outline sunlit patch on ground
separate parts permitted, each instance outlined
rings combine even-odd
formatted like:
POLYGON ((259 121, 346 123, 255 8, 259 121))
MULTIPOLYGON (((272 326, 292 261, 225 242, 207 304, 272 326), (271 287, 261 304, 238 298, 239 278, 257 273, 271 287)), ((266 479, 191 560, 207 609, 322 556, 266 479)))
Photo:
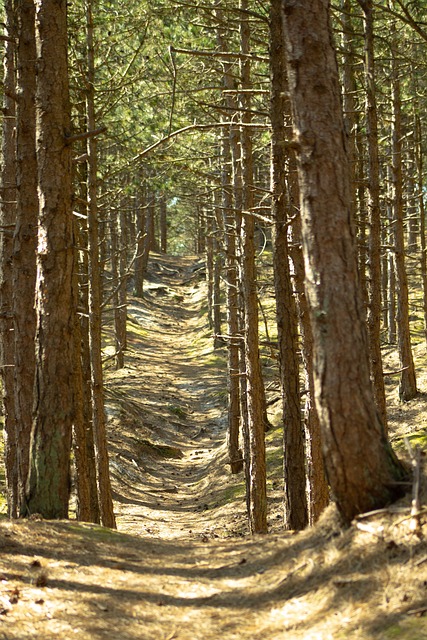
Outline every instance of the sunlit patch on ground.
MULTIPOLYGON (((271 405, 270 418, 275 426, 267 435, 268 482, 270 535, 249 537, 246 520, 243 474, 231 476, 227 467, 224 350, 214 351, 205 315, 199 311, 204 297, 204 279, 188 269, 193 260, 154 256, 159 266, 151 275, 151 289, 143 300, 130 299, 129 345, 123 370, 115 371, 108 361, 106 392, 111 467, 118 532, 76 522, 0 521, 0 639, 159 640, 362 640, 422 640, 427 637, 427 512, 421 511, 418 530, 411 527, 411 495, 379 513, 358 519, 349 529, 343 530, 333 506, 328 509, 314 528, 298 534, 282 531, 282 445, 280 401, 271 405)), ((407 455, 403 436, 407 435, 411 443, 425 447, 426 395, 402 406, 396 396, 396 376, 386 377, 391 437, 400 455, 407 455)), ((427 371, 424 345, 415 348, 420 391, 427 394, 427 371)), ((267 366, 270 399, 278 394, 272 359, 267 366)), ((398 369, 394 349, 386 357, 387 372, 398 369)), ((427 494, 424 478, 419 497, 425 510, 427 494)), ((106 350, 113 344, 112 335, 106 335, 106 350)))

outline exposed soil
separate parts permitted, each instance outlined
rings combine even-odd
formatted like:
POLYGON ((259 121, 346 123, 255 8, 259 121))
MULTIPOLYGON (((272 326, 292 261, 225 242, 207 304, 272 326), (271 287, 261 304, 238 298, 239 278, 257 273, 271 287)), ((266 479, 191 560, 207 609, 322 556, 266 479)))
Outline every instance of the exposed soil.
MULTIPOLYGON (((205 303, 204 279, 194 258, 153 257, 144 300, 130 299, 126 369, 107 371, 107 401, 111 464, 118 532, 74 521, 50 522, 36 519, 24 522, 0 520, 0 639, 199 640, 275 640, 349 638, 357 640, 400 638, 408 640, 427 640, 427 511, 424 506, 418 519, 410 516, 411 495, 381 512, 360 519, 344 531, 332 506, 313 529, 298 533, 282 531, 281 507, 280 426, 267 435, 270 504, 268 536, 248 536, 242 476, 231 476, 226 463, 225 350, 214 350, 203 307, 205 303)), ((403 406, 396 401, 396 376, 388 375, 391 437, 400 455, 406 455, 402 437, 424 447, 427 440, 425 394, 403 406)), ((416 350, 419 367, 425 367, 425 347, 420 345, 416 350)), ((427 505, 424 474, 420 488, 421 505, 427 505)), ((392 352, 387 359, 387 371, 398 370, 392 352)), ((426 380, 420 369, 419 388, 426 393, 426 380)), ((106 354, 112 351, 107 334, 106 354)))

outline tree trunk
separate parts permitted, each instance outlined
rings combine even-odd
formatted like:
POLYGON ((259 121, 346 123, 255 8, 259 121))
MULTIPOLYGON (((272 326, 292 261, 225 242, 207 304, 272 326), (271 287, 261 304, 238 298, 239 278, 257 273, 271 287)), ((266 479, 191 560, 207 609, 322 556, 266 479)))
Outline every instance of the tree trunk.
POLYGON ((316 400, 322 432, 328 478, 339 509, 345 521, 349 523, 356 514, 382 506, 396 495, 395 481, 402 479, 403 470, 391 449, 374 403, 369 371, 368 342, 357 272, 356 247, 351 215, 351 197, 338 72, 329 21, 329 0, 312 0, 309 12, 303 3, 296 4, 291 0, 284 0, 289 90, 293 113, 294 141, 298 156, 303 243, 306 268, 306 286, 314 337, 316 400))
POLYGON ((37 263, 38 268, 36 298, 37 325, 36 352, 35 411, 31 440, 30 468, 25 514, 39 513, 46 518, 68 518, 70 452, 72 425, 74 417, 73 350, 74 304, 72 288, 74 256, 71 205, 72 190, 71 181, 71 149, 66 139, 70 134, 70 113, 68 86, 66 0, 42 0, 37 5, 36 26, 37 65, 44 72, 37 75, 37 90, 36 94, 38 183, 40 203, 37 263))
POLYGON ((35 5, 32 0, 19 0, 17 7, 19 15, 19 33, 17 59, 18 87, 20 98, 17 105, 17 182, 19 187, 17 193, 17 211, 13 253, 13 288, 20 293, 13 298, 13 308, 15 339, 15 403, 17 422, 17 432, 19 467, 19 493, 21 505, 24 500, 29 467, 29 457, 34 394, 36 321, 35 306, 37 230, 39 201, 37 187, 36 126, 36 118, 34 98, 36 91, 35 5))
POLYGON ((401 371, 399 383, 399 396, 402 401, 408 401, 414 398, 417 394, 415 367, 412 352, 409 319, 409 302, 408 285, 405 261, 404 218, 402 186, 402 140, 400 84, 399 71, 395 54, 397 46, 395 39, 392 48, 392 84, 393 116, 392 145, 393 149, 392 162, 393 193, 395 258, 397 293, 397 315, 396 320, 397 324, 398 344, 401 371))
POLYGON ((2 227, 0 238, 0 311, 1 316, 0 345, 0 362, 4 415, 5 466, 7 489, 8 515, 15 518, 18 512, 19 492, 19 448, 15 410, 14 365, 15 344, 12 308, 13 300, 17 298, 17 292, 13 295, 12 282, 12 272, 13 230, 16 214, 16 149, 15 145, 16 107, 14 96, 16 89, 15 54, 16 24, 11 0, 5 3, 6 16, 5 35, 7 39, 5 45, 3 86, 4 90, 3 105, 1 163, 1 189, 0 220, 2 227))
POLYGON ((127 256, 126 233, 126 217, 125 208, 122 206, 120 210, 119 221, 119 244, 118 275, 119 279, 118 304, 115 310, 115 327, 116 349, 117 354, 116 359, 116 369, 124 368, 124 353, 127 348, 127 256))
MULTIPOLYGON (((74 342, 73 354, 74 358, 74 368, 75 410, 73 426, 73 444, 76 490, 77 503, 76 516, 77 520, 87 522, 99 522, 99 511, 97 507, 97 498, 96 485, 92 481, 95 471, 92 439, 92 449, 89 444, 91 433, 91 425, 87 423, 84 408, 84 387, 82 363, 82 342, 81 327, 79 317, 75 313, 74 320, 74 330, 73 334, 74 342)), ((75 307, 78 308, 78 250, 74 252, 75 260, 73 292, 75 297, 75 307)), ((75 237, 78 235, 75 222, 75 237)))
MULTIPOLYGON (((301 220, 299 214, 292 226, 293 247, 291 253, 295 274, 294 278, 298 299, 298 306, 302 344, 302 358, 305 376, 305 395, 304 424, 306 435, 307 490, 309 498, 309 524, 314 525, 329 502, 329 488, 326 475, 322 449, 322 440, 321 427, 315 401, 314 356, 313 334, 305 289, 305 274, 304 259, 301 247, 302 243, 301 220)), ((291 189, 297 191, 296 185, 291 189)), ((297 181, 294 177, 291 182, 297 181)))
MULTIPOLYGON (((88 222, 89 254, 89 330, 91 363, 92 413, 97 472, 98 494, 101 522, 104 526, 115 528, 116 524, 113 508, 106 437, 106 420, 104 408, 103 378, 101 344, 101 298, 97 199, 97 146, 95 137, 89 137, 87 142, 88 168, 88 222)), ((88 84, 87 99, 87 121, 89 131, 96 129, 94 95, 95 70, 94 63, 93 22, 91 0, 86 4, 87 27, 88 84)))
MULTIPOLYGON (((80 329, 76 328, 76 342, 80 332, 80 363, 82 374, 82 401, 83 423, 85 427, 85 437, 86 453, 82 455, 82 464, 87 464, 86 472, 89 476, 90 492, 90 521, 100 523, 100 518, 97 483, 97 478, 92 411, 91 366, 89 319, 89 260, 87 218, 80 219, 81 226, 79 229, 75 224, 76 242, 77 246, 85 249, 80 252, 81 259, 79 270, 80 295, 79 304, 81 311, 79 319, 80 329)), ((83 202, 87 202, 87 178, 82 187, 84 194, 83 202)), ((76 394, 78 397, 80 390, 77 386, 76 394)), ((78 488, 78 479, 76 483, 78 488)))
POLYGON ((159 204, 160 240, 160 251, 165 254, 167 253, 167 241, 168 237, 167 230, 167 207, 166 196, 162 194, 159 204))
POLYGON ((267 529, 267 505, 265 451, 265 430, 264 417, 265 413, 264 396, 261 387, 263 383, 259 355, 257 282, 255 261, 254 218, 251 212, 253 205, 253 185, 252 142, 249 128, 244 126, 250 122, 250 69, 249 52, 250 32, 249 19, 244 15, 247 9, 247 0, 241 0, 240 5, 243 15, 240 25, 241 45, 241 53, 245 56, 241 62, 242 114, 241 148, 242 152, 242 203, 243 207, 242 230, 242 287, 245 315, 244 349, 245 353, 249 431, 250 460, 245 463, 250 465, 250 496, 249 525, 252 533, 265 533, 267 529))
POLYGON ((368 315, 367 319, 369 342, 370 366, 376 405, 385 429, 387 425, 387 414, 380 338, 381 330, 381 246, 380 191, 377 114, 375 79, 373 5, 372 0, 361 0, 365 18, 365 73, 366 95, 366 118, 368 153, 368 200, 370 231, 369 238, 369 284, 368 315))
POLYGON ((288 244, 288 219, 286 189, 286 157, 284 116, 286 112, 284 92, 286 81, 282 15, 282 0, 271 0, 270 19, 270 56, 271 100, 270 109, 272 128, 272 168, 271 172, 273 197, 272 210, 274 225, 273 248, 273 256, 279 353, 279 367, 283 401, 284 443, 284 507, 285 525, 287 529, 301 530, 308 524, 305 458, 301 409, 298 346, 298 319, 290 271, 288 244))
POLYGON ((424 337, 427 347, 427 254, 426 231, 425 215, 424 194, 424 181, 423 170, 424 166, 423 149, 422 145, 423 141, 423 134, 421 122, 419 115, 415 115, 415 139, 416 155, 417 177, 417 186, 419 217, 420 241, 420 261, 423 296, 423 317, 424 337))
POLYGON ((139 298, 143 298, 143 291, 144 271, 143 260, 145 241, 145 224, 146 216, 145 212, 146 208, 146 192, 145 185, 143 183, 141 189, 141 201, 140 201, 136 211, 136 227, 137 255, 134 264, 134 295, 139 298))

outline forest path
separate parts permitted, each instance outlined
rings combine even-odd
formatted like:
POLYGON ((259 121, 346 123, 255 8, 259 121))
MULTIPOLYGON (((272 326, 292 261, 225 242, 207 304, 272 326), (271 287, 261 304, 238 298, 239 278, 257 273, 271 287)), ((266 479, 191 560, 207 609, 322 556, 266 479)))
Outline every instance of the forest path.
MULTIPOLYGON (((271 472, 280 458, 280 428, 268 434, 270 535, 248 537, 241 476, 231 477, 226 462, 225 431, 225 350, 212 350, 212 339, 202 309, 205 302, 203 275, 194 270, 194 259, 153 256, 144 300, 129 299, 128 347, 125 368, 115 372, 109 363, 106 379, 108 424, 117 531, 73 520, 53 522, 39 520, 13 521, 0 518, 0 640, 344 640, 427 640, 427 523, 424 517, 422 532, 411 531, 410 494, 392 509, 364 519, 343 531, 331 506, 314 528, 298 533, 280 530, 280 504, 275 504, 271 472)), ((426 422, 425 402, 420 399, 400 409, 399 423, 409 435, 426 422), (408 409, 411 420, 403 421, 401 412, 408 409)), ((106 352, 113 352, 112 336, 106 335, 106 352)), ((427 504, 427 489, 423 484, 422 504, 427 504)))
POLYGON ((154 256, 151 261, 143 299, 131 298, 128 309, 129 319, 128 342, 124 369, 107 374, 107 404, 111 450, 111 467, 114 486, 115 508, 119 530, 164 539, 196 537, 222 537, 247 530, 242 499, 236 514, 236 503, 231 511, 226 498, 234 491, 242 493, 242 477, 231 477, 226 462, 225 367, 225 349, 213 350, 212 333, 208 326, 206 313, 200 312, 206 302, 203 268, 193 258, 154 256))

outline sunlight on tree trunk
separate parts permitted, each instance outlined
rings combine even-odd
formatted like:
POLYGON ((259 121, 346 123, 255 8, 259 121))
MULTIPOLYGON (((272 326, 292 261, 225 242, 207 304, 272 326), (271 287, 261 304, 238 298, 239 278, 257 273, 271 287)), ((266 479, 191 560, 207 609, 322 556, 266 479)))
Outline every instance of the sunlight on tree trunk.
POLYGON ((338 73, 329 21, 329 4, 327 0, 313 0, 310 8, 285 0, 285 30, 290 94, 294 124, 294 143, 297 149, 303 240, 306 268, 306 285, 314 336, 316 400, 322 429, 327 474, 338 507, 344 519, 349 523, 356 514, 385 505, 396 493, 395 482, 402 478, 403 470, 388 444, 384 428, 375 408, 369 373, 368 343, 358 279, 354 234, 350 216, 351 206, 348 160, 346 150, 338 73))
POLYGON ((27 490, 25 515, 38 513, 47 518, 67 518, 70 483, 69 473, 72 425, 74 416, 73 349, 74 302, 72 289, 74 256, 71 207, 71 148, 66 139, 70 134, 70 112, 68 86, 66 1, 43 0, 37 5, 36 20, 36 38, 38 65, 44 72, 37 75, 37 91, 36 96, 38 183, 40 204, 38 238, 36 308, 37 312, 35 410, 31 442, 30 472, 27 490))

